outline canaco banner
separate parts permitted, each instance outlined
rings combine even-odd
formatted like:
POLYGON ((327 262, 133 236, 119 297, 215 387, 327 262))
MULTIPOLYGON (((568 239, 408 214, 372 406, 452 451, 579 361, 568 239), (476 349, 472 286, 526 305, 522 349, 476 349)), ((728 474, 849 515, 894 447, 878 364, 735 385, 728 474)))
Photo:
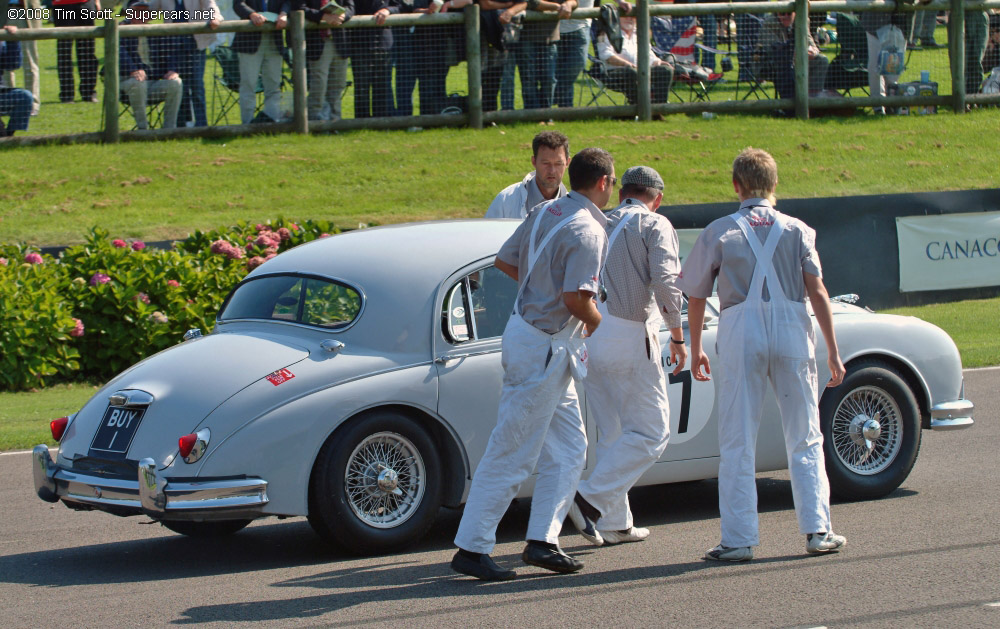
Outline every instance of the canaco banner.
POLYGON ((996 286, 1000 284, 1000 212, 976 212, 923 216, 901 216, 896 218, 896 223, 899 254, 899 291, 904 292, 996 286))

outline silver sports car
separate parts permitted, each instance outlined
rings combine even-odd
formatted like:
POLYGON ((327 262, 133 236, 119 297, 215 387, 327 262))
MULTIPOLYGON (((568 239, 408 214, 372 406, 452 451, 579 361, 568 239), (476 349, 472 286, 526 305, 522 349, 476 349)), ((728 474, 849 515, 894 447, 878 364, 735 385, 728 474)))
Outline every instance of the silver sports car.
MULTIPOLYGON (((44 500, 123 516, 144 514, 183 535, 229 535, 263 516, 306 516, 316 532, 354 552, 387 552, 418 540, 432 524, 440 505, 461 506, 495 420, 501 385, 500 338, 515 298, 516 284, 492 265, 496 251, 518 224, 512 220, 472 220, 421 223, 360 230, 304 244, 259 266, 231 291, 209 335, 192 329, 178 345, 146 359, 112 379, 79 412, 51 423, 59 448, 54 462, 46 445, 36 446, 32 460, 36 492, 44 500)), ((940 329, 916 318, 882 315, 842 302, 834 303, 836 332, 848 372, 842 386, 822 391, 821 410, 827 466, 834 493, 849 500, 884 496, 903 483, 916 461, 922 429, 943 430, 972 426, 973 404, 965 399, 960 358, 953 341, 940 329)), ((695 382, 688 370, 668 379, 672 421, 669 448, 639 483, 652 484, 714 478, 718 472, 715 382, 695 382)), ((756 458, 759 472, 787 467, 774 398, 766 402, 756 458)), ((714 348, 716 312, 708 313, 704 347, 714 348)), ((587 416, 591 449, 600 437, 587 416)), ((820 383, 826 380, 824 355, 819 355, 820 383)), ((520 494, 531 496, 531 481, 520 494)))

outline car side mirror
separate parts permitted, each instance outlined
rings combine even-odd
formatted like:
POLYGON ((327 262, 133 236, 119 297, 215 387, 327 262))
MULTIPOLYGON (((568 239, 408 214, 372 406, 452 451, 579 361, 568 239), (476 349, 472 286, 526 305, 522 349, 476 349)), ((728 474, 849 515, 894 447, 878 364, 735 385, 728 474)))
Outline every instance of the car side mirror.
POLYGON ((712 314, 706 312, 704 316, 703 326, 703 330, 708 330, 709 328, 708 324, 715 321, 716 317, 712 314))

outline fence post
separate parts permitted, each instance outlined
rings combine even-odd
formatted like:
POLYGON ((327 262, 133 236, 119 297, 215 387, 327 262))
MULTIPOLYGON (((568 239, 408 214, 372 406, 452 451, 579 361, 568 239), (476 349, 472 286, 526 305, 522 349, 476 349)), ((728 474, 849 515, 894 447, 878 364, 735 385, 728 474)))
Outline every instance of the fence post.
POLYGON ((474 129, 483 129, 483 120, 482 83, 481 84, 482 68, 480 33, 480 7, 476 4, 469 4, 464 9, 467 66, 468 108, 468 125, 474 129))
POLYGON ((965 77, 966 70, 965 63, 965 8, 963 0, 951 0, 951 10, 948 25, 948 34, 949 40, 948 44, 952 79, 952 107, 954 113, 965 113, 966 106, 965 77))
POLYGON ((104 31, 105 54, 104 59, 104 97, 105 123, 103 133, 103 142, 108 143, 119 143, 119 94, 120 90, 119 59, 119 39, 118 22, 114 19, 105 20, 104 31))
POLYGON ((637 0, 637 84, 638 116, 641 121, 648 121, 652 119, 651 100, 650 42, 650 23, 649 4, 648 0, 637 0))
POLYGON ((293 111, 294 129, 296 133, 308 134, 309 130, 307 102, 306 52, 305 33, 305 22, 304 11, 300 9, 291 12, 290 18, 291 36, 291 49, 293 61, 292 68, 293 98, 293 111))
POLYGON ((809 4, 807 0, 795 0, 795 12, 793 52, 794 56, 795 110, 797 118, 804 120, 809 119, 808 96, 809 83, 808 78, 808 70, 809 66, 808 47, 810 25, 808 11, 809 4))

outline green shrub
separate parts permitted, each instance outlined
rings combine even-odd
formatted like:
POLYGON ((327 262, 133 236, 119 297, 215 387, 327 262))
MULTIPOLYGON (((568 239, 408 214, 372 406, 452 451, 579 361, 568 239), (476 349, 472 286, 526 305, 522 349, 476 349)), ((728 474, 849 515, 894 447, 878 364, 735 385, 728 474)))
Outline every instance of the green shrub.
POLYGON ((0 246, 0 390, 20 390, 43 386, 52 380, 74 377, 79 367, 79 353, 70 334, 84 332, 73 315, 72 301, 65 294, 65 269, 52 258, 20 246, 0 246))
POLYGON ((58 259, 40 255, 23 246, 0 246, 0 293, 0 390, 18 390, 44 385, 48 380, 106 379, 147 356, 178 343, 185 331, 194 327, 209 331, 226 296, 245 274, 279 252, 336 231, 327 221, 293 222, 282 218, 263 224, 242 223, 206 233, 196 232, 169 251, 148 248, 140 241, 112 240, 106 230, 93 227, 84 244, 67 248, 58 259))

